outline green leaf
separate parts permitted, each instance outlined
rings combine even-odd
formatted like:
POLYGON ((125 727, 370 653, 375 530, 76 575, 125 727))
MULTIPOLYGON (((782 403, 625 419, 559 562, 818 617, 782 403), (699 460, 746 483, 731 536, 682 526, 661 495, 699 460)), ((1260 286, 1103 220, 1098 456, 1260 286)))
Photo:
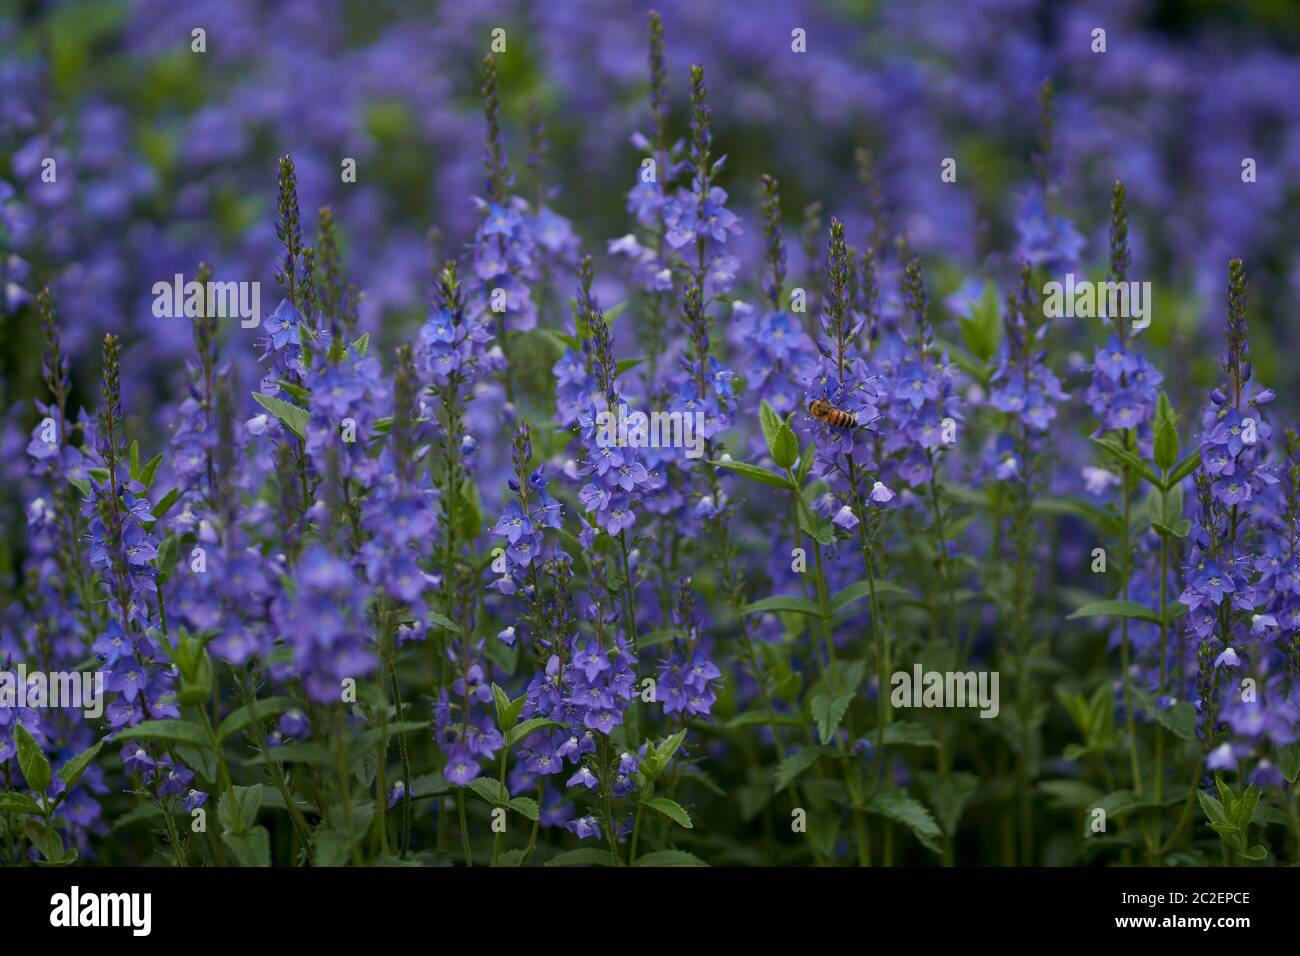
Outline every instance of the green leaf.
POLYGON ((1190 452, 1186 457, 1176 464, 1165 480, 1164 487, 1171 488, 1179 484, 1201 464, 1201 452, 1199 446, 1190 452))
POLYGON ((777 414, 765 399, 760 403, 759 419, 769 453, 778 466, 785 469, 791 468, 798 458, 798 443, 793 431, 777 414))
POLYGON ((435 611, 428 611, 426 616, 429 621, 439 627, 457 633, 461 633, 461 628, 447 617, 435 611))
POLYGON ((760 401, 759 416, 760 427, 770 454, 775 446, 777 433, 784 423, 780 417, 769 404, 765 398, 760 401))
POLYGON ((613 866, 617 864, 608 850, 602 850, 591 847, 584 847, 561 853, 546 862, 546 866, 613 866))
POLYGON ((20 768, 24 778, 31 789, 43 793, 50 785, 52 778, 51 768, 48 760, 31 734, 22 724, 15 722, 13 734, 20 768))
POLYGON ((228 831, 222 833, 222 840, 232 851, 241 865, 251 867, 269 867, 271 863, 269 832, 263 826, 256 826, 242 833, 236 833, 228 831))
POLYGON ((309 413, 305 410, 288 402, 255 391, 252 396, 255 401, 278 418, 299 437, 305 439, 309 413))
POLYGON ((770 716, 766 710, 753 710, 740 713, 720 724, 721 729, 728 730, 754 726, 767 726, 771 723, 781 726, 798 726, 801 722, 799 718, 791 714, 777 713, 770 716))
POLYGON ((1195 708, 1190 702, 1181 701, 1164 710, 1158 708, 1154 709, 1154 717, 1160 724, 1180 738, 1188 740, 1195 739, 1196 720, 1197 716, 1195 708))
POLYGON ((1232 810, 1233 821, 1244 836, 1254 816, 1261 794, 1260 788, 1252 784, 1247 787, 1245 791, 1234 803, 1232 810))
POLYGON ((1138 619, 1157 624, 1161 623, 1161 618, 1159 613, 1135 601, 1111 599, 1090 602, 1082 606, 1067 616, 1066 620, 1104 616, 1138 619))
POLYGON ((1090 439, 1123 465, 1136 473, 1153 485, 1161 486, 1162 482, 1160 478, 1150 465, 1137 455, 1123 447, 1118 441, 1111 437, 1101 438, 1094 438, 1090 439))
POLYGON ((957 771, 952 773, 946 778, 937 778, 929 787, 929 796, 939 823, 945 833, 955 834, 965 805, 974 794, 978 786, 978 779, 973 773, 957 771))
POLYGON ((1190 531, 1191 523, 1189 519, 1182 519, 1175 525, 1171 527, 1158 522, 1152 522, 1152 528, 1158 532, 1162 537, 1170 537, 1185 538, 1190 531))
POLYGON ((1257 844, 1242 852, 1242 856, 1252 861, 1260 861, 1265 860, 1268 856, 1268 850, 1263 844, 1257 844))
POLYGON ((550 718, 534 717, 512 727, 506 735, 507 745, 512 746, 522 740, 530 734, 537 730, 563 726, 550 718))
POLYGON ((905 720, 888 724, 884 729, 882 737, 885 746, 894 746, 939 747, 939 743, 928 727, 913 721, 905 720))
POLYGON ((279 379, 276 383, 279 388, 286 392, 295 399, 305 405, 310 402, 311 396, 310 390, 300 385, 289 382, 283 379, 279 379))
POLYGON ((802 487, 806 482, 813 466, 815 462, 815 452, 811 445, 803 450, 801 454, 798 467, 795 473, 796 482, 797 486, 802 487))
POLYGON ((791 468, 798 460, 799 450, 797 438, 789 425, 782 423, 777 433, 775 445, 772 449, 773 459, 778 466, 787 469, 791 468))
POLYGON ((512 702, 503 689, 494 683, 491 686, 494 697, 499 728, 504 733, 508 733, 516 724, 520 713, 526 701, 526 694, 512 702))
POLYGON ((1166 472, 1175 465, 1178 459, 1179 441, 1176 427, 1171 420, 1165 420, 1157 427, 1154 444, 1154 460, 1156 465, 1161 471, 1166 472))
POLYGON ((303 763, 326 767, 330 767, 336 762, 328 747, 320 744, 297 742, 292 742, 272 749, 255 761, 259 763, 273 762, 278 764, 291 763, 303 763))
POLYGON ((158 549, 158 553, 154 560, 154 564, 158 571, 158 583, 165 583, 170 577, 175 567, 178 555, 180 543, 180 535, 172 534, 163 540, 158 549))
POLYGON ((173 488, 165 493, 159 501, 151 510, 156 520, 147 524, 150 531, 170 510, 175 503, 181 497, 181 488, 173 488))
POLYGON ((647 361, 647 356, 637 357, 618 360, 616 364, 616 375, 620 376, 647 361))
POLYGON ((133 481, 138 481, 140 477, 139 445, 138 440, 133 440, 130 444, 128 450, 129 473, 130 477, 133 481))
POLYGON ((779 791, 784 789, 792 783, 798 776, 810 767, 822 756, 832 752, 828 748, 820 747, 805 747, 785 757, 774 771, 774 790, 779 791))
POLYGON ((93 745, 68 761, 59 771, 59 775, 64 783, 67 790, 71 790, 76 784, 86 769, 97 755, 103 746, 105 741, 101 739, 93 745))
POLYGON ((996 284, 990 282, 985 284, 979 299, 970 305, 970 316, 959 317, 963 340, 972 355, 987 363, 997 351, 1001 341, 1002 329, 998 291, 996 284))
POLYGON ((792 595, 788 596, 773 596, 743 605, 738 612, 743 615, 773 612, 791 612, 820 617, 821 613, 819 606, 814 602, 806 598, 792 595))
POLYGON ((810 707, 812 715, 818 727, 820 742, 825 745, 831 742, 854 697, 852 693, 835 695, 821 694, 813 697, 810 707))
POLYGON ((0 792, 0 812, 11 812, 28 814, 36 816, 43 816, 43 811, 38 802, 29 796, 14 792, 0 792))
POLYGON ((556 342, 562 347, 571 349, 576 353, 581 353, 582 349, 581 341, 577 337, 564 333, 549 329, 543 329, 542 331, 556 342))
POLYGON ((158 468, 164 459, 164 455, 160 452, 147 462, 140 470, 140 475, 139 480, 147 489, 151 487, 158 468))
POLYGON ((1220 801, 1204 791, 1197 790, 1197 794, 1200 805, 1207 818, 1211 823, 1231 827, 1232 825, 1220 801))
POLYGON ((942 834, 938 825, 928 809, 921 803, 900 790, 885 790, 877 793, 862 807, 868 812, 875 813, 909 828, 921 843, 933 852, 941 852, 938 841, 942 834))
POLYGON ((223 828, 228 832, 242 833, 248 830, 255 821, 262 803, 264 785, 259 783, 252 786, 236 786, 232 787, 233 801, 230 794, 223 794, 218 807, 218 817, 223 828))
POLYGON ((32 820, 28 822, 26 830, 28 838, 37 848, 45 861, 38 865, 63 865, 68 862, 62 837, 55 827, 44 822, 32 820))
POLYGON ((510 800, 508 791, 497 779, 485 777, 479 777, 469 782, 468 788, 486 802, 495 806, 505 806, 510 800))
POLYGON ((359 357, 364 358, 368 349, 369 339, 369 333, 367 332, 358 337, 351 345, 351 350, 355 352, 359 357))
POLYGON ((270 699, 259 700, 238 709, 227 716, 221 723, 217 731, 218 742, 223 743, 235 734, 252 724, 268 717, 277 716, 294 707, 294 701, 286 697, 275 697, 270 699))
POLYGON ((1038 784, 1038 789, 1050 797, 1054 806, 1066 809, 1086 809, 1095 807, 1104 796, 1098 788, 1082 781, 1066 779, 1045 780, 1038 784))
POLYGON ((141 739, 146 740, 157 740, 188 744, 202 747, 211 747, 211 742, 204 729, 195 724, 186 721, 171 719, 145 721, 124 730, 117 735, 117 740, 141 739))
POLYGON ((680 850, 669 849, 656 851, 638 857, 635 864, 636 867, 708 867, 707 863, 690 853, 680 850))
POLYGON ((175 744, 176 754, 184 764, 195 771, 205 780, 214 783, 218 783, 218 763, 215 751, 206 746, 200 747, 184 744, 175 744))
MULTIPOLYGON (((871 584, 865 579, 850 584, 832 596, 829 602, 829 608, 832 614, 836 614, 857 602, 870 596, 871 584)), ((877 597, 888 594, 909 597, 914 596, 910 590, 887 580, 875 580, 875 590, 877 597)))
POLYGON ((538 803, 533 798, 522 796, 509 800, 505 805, 519 813, 531 821, 535 821, 539 820, 540 810, 538 803))
POLYGON ((346 866, 353 841, 348 834, 330 829, 323 829, 317 832, 314 842, 315 850, 315 858, 314 863, 316 867, 339 867, 346 866))
POLYGON ((734 461, 711 461, 710 464, 729 470, 741 475, 771 486, 789 490, 796 490, 795 486, 785 477, 755 465, 734 461))
POLYGON ((1285 745, 1278 748, 1278 763, 1279 769, 1288 782, 1294 784, 1300 776, 1300 742, 1285 745))
POLYGON ((1122 530, 1119 516, 1082 499, 1063 496, 1044 496, 1034 500, 1030 509, 1037 513, 1073 516, 1088 521, 1100 530, 1112 533, 1118 533, 1122 530))
POLYGON ((666 797, 656 797, 644 801, 644 805, 649 807, 666 816, 684 828, 689 829, 693 828, 693 823, 688 813, 680 804, 666 797))
POLYGON ((646 772, 646 764, 653 768, 653 773, 647 773, 652 779, 658 776, 668 765, 685 740, 686 728, 671 735, 654 747, 652 760, 644 761, 642 771, 646 772))

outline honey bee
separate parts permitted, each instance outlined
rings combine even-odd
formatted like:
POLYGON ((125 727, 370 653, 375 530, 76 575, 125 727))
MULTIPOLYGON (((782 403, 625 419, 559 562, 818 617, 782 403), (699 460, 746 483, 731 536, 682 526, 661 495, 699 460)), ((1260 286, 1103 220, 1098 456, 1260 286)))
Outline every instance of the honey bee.
POLYGON ((808 409, 810 414, 817 420, 834 427, 849 429, 855 428, 858 423, 857 417, 851 413, 836 407, 824 399, 816 399, 809 404, 808 409))

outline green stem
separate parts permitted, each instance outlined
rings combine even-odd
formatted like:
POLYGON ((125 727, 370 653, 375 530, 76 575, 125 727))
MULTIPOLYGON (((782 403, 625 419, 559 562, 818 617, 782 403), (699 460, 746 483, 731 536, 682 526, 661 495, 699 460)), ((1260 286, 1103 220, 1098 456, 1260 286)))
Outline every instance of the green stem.
MULTIPOLYGON (((1122 618, 1121 623, 1121 655, 1122 679, 1126 726, 1134 794, 1140 797, 1142 793, 1142 783, 1137 744, 1136 718, 1131 683, 1131 650, 1128 629, 1128 618, 1122 618)), ((1122 474, 1122 558, 1121 566, 1123 575, 1122 598, 1127 601, 1129 597, 1131 566, 1130 551, 1131 547, 1130 532, 1130 505, 1131 481, 1129 469, 1125 467, 1122 474)))
POLYGON ((464 797, 464 787, 457 789, 457 802, 462 844, 466 865, 472 868, 473 864, 466 820, 464 797))

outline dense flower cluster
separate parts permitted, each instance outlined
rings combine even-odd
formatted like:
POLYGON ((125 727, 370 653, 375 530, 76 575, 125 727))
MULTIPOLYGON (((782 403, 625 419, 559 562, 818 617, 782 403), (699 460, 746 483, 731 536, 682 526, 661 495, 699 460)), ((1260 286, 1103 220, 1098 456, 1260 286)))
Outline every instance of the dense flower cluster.
MULTIPOLYGON (((958 181, 914 179, 965 113, 1020 134, 1040 42, 1020 33, 1024 57, 939 98, 916 76, 916 98, 931 110, 884 138, 897 86, 845 68, 853 35, 840 12, 804 9, 826 51, 776 67, 739 44, 717 40, 729 110, 711 109, 702 66, 676 63, 663 16, 649 15, 648 123, 627 142, 629 97, 628 41, 619 30, 591 63, 589 26, 548 8, 527 14, 543 52, 522 54, 516 37, 470 68, 455 56, 461 32, 400 17, 351 58, 344 91, 327 66, 348 41, 293 1, 280 11, 214 21, 212 59, 232 75, 227 93, 146 138, 116 102, 77 102, 60 125, 33 64, 0 53, 0 233, 5 345, 39 327, 44 357, 2 383, 0 551, 0 859, 7 863, 313 864, 748 863, 1289 862, 1300 750, 1300 437, 1284 426, 1293 405, 1276 360, 1287 293, 1259 256, 1263 294, 1248 307, 1242 250, 1287 257, 1213 202, 1162 181, 1156 147, 1135 154, 1098 104, 1153 96, 1125 58, 1100 92, 1076 82, 1086 66, 1062 55, 1061 80, 1080 91, 1058 101, 1042 86, 1032 182, 1015 169, 976 196, 964 156, 958 181), (1136 260, 1183 314, 1200 306, 1207 255, 1229 260, 1223 351, 1210 369, 1204 333, 1155 309, 1151 333, 1126 315, 1048 322, 1046 287, 1070 271, 1128 284, 1136 260), (926 690, 895 694, 897 678, 930 669, 1007 675, 990 721, 956 707, 906 714, 926 690), (760 135, 807 83, 813 127, 860 98, 857 163, 826 160, 807 138, 760 135), (273 276, 280 289, 254 332, 210 299, 224 276, 273 276), (1127 789, 1143 812, 1113 813, 1117 839, 1087 843, 1059 822, 1127 789), (138 290, 196 265, 202 294, 185 316, 162 316, 138 290), (26 702, 57 684, 53 675, 103 677, 103 708, 26 702), (335 101, 249 82, 241 68, 266 59, 335 101), (287 143, 273 189, 242 190, 266 142, 287 143), (1098 191, 1096 166, 1110 171, 1109 245, 1081 210, 1098 191), (518 99, 530 58, 556 59, 538 105, 518 99), (1245 823, 1217 820, 1205 799, 1267 809, 1245 823), (454 106, 476 68, 482 116, 454 106), (185 829, 185 814, 212 805, 209 831, 185 829), (560 104, 568 115, 549 141, 541 115, 560 104), (525 116, 519 165, 506 135, 525 116), (149 315, 102 336, 113 314, 149 315), (21 704, 5 677, 23 667, 21 704), (799 221, 784 206, 815 194, 799 221), (996 822, 998 841, 967 838, 996 822)), ((928 1, 863 15, 944 54, 935 76, 973 62, 962 11, 938 19, 928 1)), ((157 50, 190 6, 137 2, 112 15, 141 55, 157 50)), ((1203 187, 1236 153, 1196 139, 1189 176, 1203 187)), ((1233 92, 1256 120, 1272 116, 1275 94, 1233 92)), ((1149 49, 1188 90, 1201 88, 1184 59, 1149 49)), ((1287 208, 1263 179, 1247 200, 1256 211, 1287 208)), ((1277 169, 1300 137, 1269 138, 1277 169)), ((769 15, 744 11, 756 37, 776 29, 769 15)), ((480 28, 481 15, 448 10, 461 31, 480 28)))

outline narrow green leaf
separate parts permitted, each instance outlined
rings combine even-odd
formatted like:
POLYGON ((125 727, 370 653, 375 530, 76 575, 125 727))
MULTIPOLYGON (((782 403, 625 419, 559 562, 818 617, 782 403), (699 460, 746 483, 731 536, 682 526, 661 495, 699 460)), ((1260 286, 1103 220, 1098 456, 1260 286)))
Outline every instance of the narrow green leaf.
POLYGON ((292 383, 280 378, 275 384, 281 389, 287 393, 296 400, 304 405, 308 404, 311 398, 311 394, 310 390, 298 384, 292 383))
POLYGON ((165 456, 161 452, 147 462, 141 467, 139 480, 147 489, 151 487, 157 471, 165 456))
POLYGON ((901 746, 940 747, 939 742, 928 728, 921 724, 911 721, 904 720, 888 724, 883 731, 883 743, 887 746, 901 746))
POLYGON ((148 523, 148 530, 151 530, 158 522, 162 520, 181 495, 181 488, 173 488, 165 493, 159 501, 151 510, 156 520, 148 523))
POLYGON ((1159 624, 1161 620, 1159 612, 1137 602, 1128 600, 1109 599, 1090 602, 1082 606, 1067 616, 1067 620, 1091 617, 1106 616, 1137 619, 1159 624))
POLYGON ((647 361, 647 356, 637 357, 618 360, 616 364, 616 375, 620 376, 647 361))
POLYGON ((693 824, 688 812, 678 803, 666 797, 655 797, 644 802, 645 805, 668 817, 684 828, 691 829, 693 824))
POLYGON ((158 571, 158 577, 159 583, 165 583, 170 577, 175 567, 179 551, 180 541, 179 535, 173 534, 164 539, 158 549, 158 553, 153 561, 158 571))
POLYGON ((665 769, 685 740, 686 731, 684 728, 666 738, 655 747, 653 760, 645 762, 652 766, 654 772, 648 775, 655 777, 665 769))
POLYGON ((1179 443, 1177 431, 1173 421, 1165 420, 1157 426, 1154 443, 1154 460, 1156 465, 1162 472, 1166 472, 1175 465, 1178 459, 1179 443))
MULTIPOLYGON (((844 610, 848 607, 870 596, 871 584, 865 579, 850 584, 832 596, 829 602, 830 611, 834 614, 844 610)), ((876 580, 874 586, 877 596, 890 595, 910 597, 914 596, 910 590, 887 580, 876 580)))
POLYGON ((30 789, 43 793, 50 785, 52 776, 50 764, 36 741, 24 725, 15 721, 13 733, 20 769, 30 789))
POLYGON ((270 699, 259 700, 238 709, 222 720, 217 732, 218 741, 224 743, 235 734, 256 722, 272 716, 277 716, 294 707, 294 701, 286 697, 275 697, 270 699))
POLYGON ((201 747, 211 747, 211 742, 205 731, 197 725, 186 721, 171 719, 145 721, 121 731, 115 739, 120 740, 142 739, 147 740, 158 740, 195 745, 201 747))
POLYGON ((772 453, 776 443, 776 438, 780 428, 783 423, 781 419, 770 405, 765 398, 760 401, 759 418, 760 425, 769 453, 772 453))
POLYGON ((1153 485, 1161 486, 1162 482, 1160 478, 1148 463, 1132 452, 1126 449, 1116 440, 1109 438, 1092 438, 1093 443, 1099 446, 1120 463, 1136 473, 1153 485))
POLYGON ((1201 452, 1198 446, 1173 467, 1164 483, 1165 488, 1172 488, 1179 484, 1201 464, 1201 452))
POLYGON ((773 612, 789 612, 815 616, 821 616, 821 610, 815 602, 805 598, 791 595, 787 596, 777 595, 744 605, 739 609, 739 613, 743 615, 773 612))
POLYGON ((785 789, 790 783, 811 766, 822 756, 830 752, 827 748, 819 747, 805 747, 792 753, 784 758, 774 772, 774 790, 779 791, 785 789))
POLYGON ((2 792, 0 796, 0 812, 10 812, 28 814, 35 816, 43 816, 43 812, 38 802, 29 796, 14 792, 2 792))
POLYGON ((729 470, 741 475, 771 486, 789 490, 796 490, 794 485, 785 477, 755 465, 734 461, 711 461, 710 464, 729 470))
POLYGON ((432 623, 444 629, 452 631, 459 634, 461 630, 460 626, 456 624, 448 618, 438 612, 432 611, 428 611, 426 615, 427 619, 432 623))
POLYGON ((309 413, 304 409, 283 400, 257 392, 253 392, 252 396, 255 401, 279 419, 297 435, 305 439, 309 413))
POLYGON ((507 744, 512 746, 522 740, 534 731, 563 726, 550 718, 536 717, 524 721, 512 727, 506 735, 507 744))
POLYGON ((59 771, 59 775, 64 783, 67 790, 71 790, 76 784, 86 769, 100 751, 105 741, 101 739, 93 745, 68 761, 59 771))

